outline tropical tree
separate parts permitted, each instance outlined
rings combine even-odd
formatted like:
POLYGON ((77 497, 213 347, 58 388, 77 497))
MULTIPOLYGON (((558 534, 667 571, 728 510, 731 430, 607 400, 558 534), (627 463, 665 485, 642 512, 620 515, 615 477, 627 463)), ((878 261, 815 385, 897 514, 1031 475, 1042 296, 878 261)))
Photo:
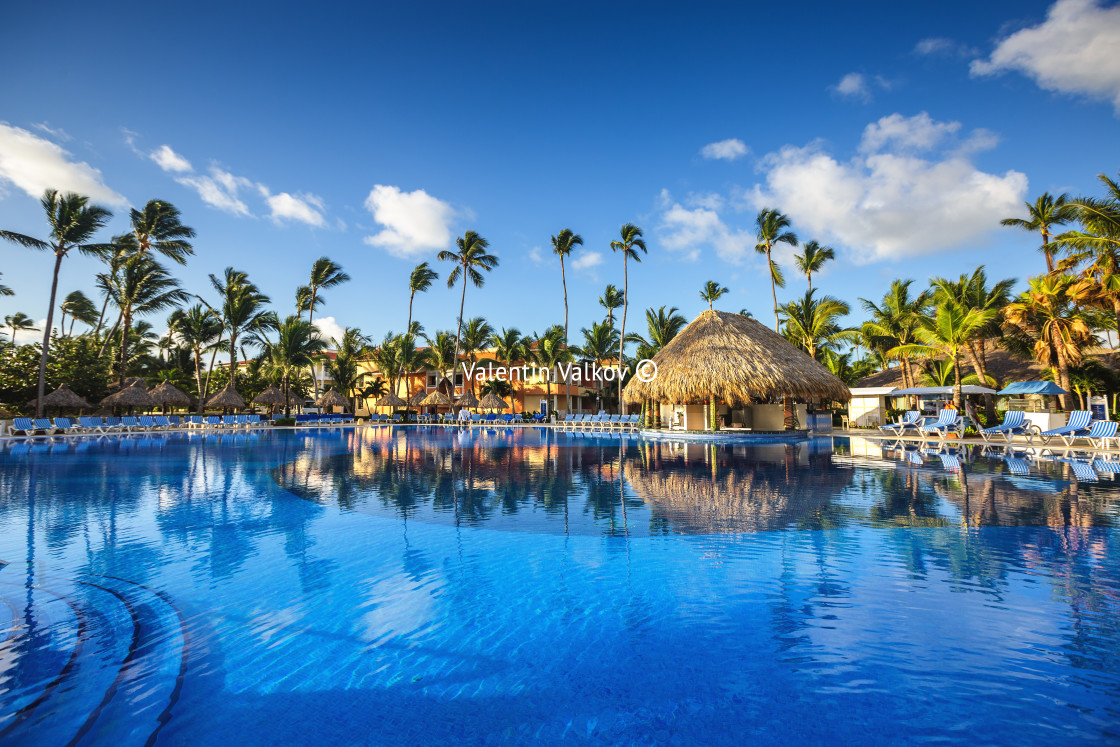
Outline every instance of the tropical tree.
POLYGON ((422 262, 415 267, 412 271, 409 278, 409 287, 410 295, 407 326, 406 331, 411 332, 412 327, 413 307, 413 303, 415 296, 418 292, 425 292, 431 288, 433 282, 439 278, 438 273, 431 269, 428 262, 422 262))
MULTIPOLYGON (((638 360, 651 360, 687 325, 687 319, 679 313, 675 306, 666 311, 665 305, 655 309, 651 307, 647 309, 645 313, 647 324, 647 338, 640 335, 631 335, 631 340, 639 344, 635 355, 638 360)), ((659 406, 659 402, 645 402, 647 424, 651 425, 659 406)))
POLYGON ((53 251, 55 259, 39 368, 36 405, 36 416, 41 418, 43 409, 42 401, 45 395, 46 369, 50 346, 59 274, 63 260, 72 250, 91 255, 103 255, 107 249, 104 245, 93 243, 93 237, 105 224, 112 215, 109 211, 101 207, 89 204, 89 198, 73 193, 60 194, 56 190, 47 189, 39 202, 46 213, 50 230, 48 240, 42 240, 14 232, 0 230, 1 238, 31 249, 53 251))
POLYGON ((1000 221, 1002 226, 1016 227, 1034 233, 1041 233, 1042 243, 1039 249, 1045 257, 1048 272, 1055 272, 1054 253, 1056 247, 1050 243, 1054 228, 1071 222, 1074 218, 1074 212, 1071 208, 1068 195, 1064 193, 1055 197, 1045 192, 1033 203, 1025 202, 1027 218, 1008 218, 1000 221))
MULTIPOLYGON (((94 338, 101 340, 101 332, 105 319, 105 315, 111 300, 110 288, 119 281, 121 269, 131 255, 128 243, 121 237, 113 237, 110 244, 100 256, 107 266, 107 271, 95 274, 95 282, 103 298, 99 316, 94 331, 94 338)), ((102 354, 107 344, 109 339, 113 337, 119 326, 119 315, 117 321, 107 334, 101 348, 102 354)))
POLYGON ((599 322, 593 322, 591 328, 581 328, 583 343, 578 348, 574 348, 573 352, 585 358, 596 361, 613 359, 619 349, 619 332, 606 320, 599 322))
POLYGON ((611 327, 614 327, 614 314, 615 310, 622 307, 625 302, 625 296, 617 287, 612 284, 608 284, 605 289, 603 294, 599 299, 599 304, 607 311, 607 320, 611 327))
POLYGON ((1110 326, 1120 331, 1120 183, 1100 173, 1099 178, 1106 188, 1106 196, 1102 198, 1079 197, 1067 205, 1084 230, 1066 232, 1055 237, 1054 244, 1068 250, 1068 257, 1059 269, 1064 270, 1083 263, 1083 281, 1072 288, 1079 302, 1110 312, 1115 319, 1110 326))
POLYGON ((572 361, 573 357, 572 351, 563 340, 563 328, 557 325, 547 330, 545 334, 537 337, 535 345, 528 350, 531 362, 540 369, 545 369, 549 372, 546 378, 546 398, 550 409, 552 409, 551 384, 552 380, 552 372, 559 366, 572 361))
POLYGON ((248 329, 266 330, 275 324, 275 315, 266 308, 271 299, 262 293, 256 285, 249 280, 247 273, 227 266, 221 279, 211 273, 209 277, 212 286, 219 297, 219 308, 211 308, 223 325, 229 347, 231 376, 235 377, 238 366, 238 339, 248 329))
POLYGON ((626 404, 622 397, 624 378, 622 374, 625 363, 626 325, 629 295, 628 290, 628 262, 631 258, 636 262, 641 262, 641 255, 637 252, 639 248, 643 254, 647 252, 642 230, 637 226, 631 223, 626 223, 620 229, 620 239, 611 242, 612 251, 622 253, 624 261, 623 315, 620 331, 619 354, 619 371, 618 392, 620 413, 626 415, 626 404))
MULTIPOLYGON (((343 271, 342 267, 326 256, 318 258, 313 264, 310 274, 310 279, 305 291, 301 288, 297 295, 297 311, 301 312, 305 307, 309 314, 308 322, 313 324, 313 316, 319 305, 325 301, 321 295, 321 290, 335 287, 351 280, 350 276, 343 271), (298 304, 300 292, 304 293, 303 305, 298 304)), ((314 396, 318 399, 319 392, 318 377, 313 375, 313 388, 314 396)))
POLYGON ((712 280, 708 280, 700 292, 700 297, 705 301, 709 303, 709 310, 713 309, 714 302, 730 291, 729 289, 712 280))
MULTIPOLYGON (((1058 385, 1068 392, 1071 388, 1070 369, 1081 362, 1086 348, 1097 342, 1085 318, 1084 311, 1074 303, 1072 289, 1078 281, 1075 277, 1064 274, 1053 274, 1030 279, 1028 289, 1003 309, 1004 329, 1007 334, 1029 344, 1034 358, 1040 364, 1054 369, 1058 385)), ((1070 405, 1069 395, 1062 395, 1062 406, 1068 409, 1070 405)))
POLYGON ((815 240, 811 240, 802 244, 802 252, 794 254, 794 259, 799 271, 806 276, 809 290, 813 290, 811 278, 814 273, 819 273, 825 263, 835 259, 835 250, 827 246, 822 246, 815 240))
POLYGON ((346 327, 341 340, 331 338, 331 344, 336 350, 336 358, 327 362, 327 374, 341 393, 351 400, 353 412, 357 413, 357 396, 366 375, 361 369, 359 361, 369 353, 369 339, 361 333, 361 329, 346 327))
MULTIPOLYGON (((912 297, 910 291, 914 280, 893 280, 890 287, 878 304, 863 298, 858 299, 871 318, 862 325, 862 331, 873 351, 882 356, 884 361, 889 360, 886 351, 904 349, 908 345, 917 341, 914 330, 918 327, 920 318, 925 315, 932 298, 932 291, 924 291, 912 297)), ((916 386, 910 355, 898 353, 905 389, 916 386)))
MULTIPOLYGON (((474 355, 486 347, 492 336, 495 329, 482 317, 474 317, 467 321, 462 331, 461 352, 466 361, 471 361, 474 355)), ((473 394, 474 390, 473 377, 469 377, 467 385, 473 394)))
MULTIPOLYGON (((569 339, 568 299, 566 289, 565 258, 569 256, 576 246, 583 245, 583 237, 566 228, 550 238, 554 253, 560 258, 564 306, 564 340, 566 344, 569 339)), ((566 411, 570 413, 571 407, 570 383, 565 379, 566 391, 566 411)))
POLYGON ((785 283, 781 269, 772 258, 772 252, 775 245, 781 243, 797 247, 798 241, 795 233, 789 230, 791 223, 790 219, 778 210, 763 208, 756 217, 756 252, 765 255, 770 277, 775 321, 775 330, 779 330, 779 311, 776 295, 776 287, 784 287, 785 283))
MULTIPOLYGON (((512 385, 512 369, 515 361, 523 361, 527 358, 525 341, 517 328, 502 328, 500 332, 492 332, 489 343, 496 363, 505 365, 512 385)), ((519 375, 518 382, 523 388, 523 382, 519 375)))
POLYGON ((463 279, 460 309, 454 347, 455 362, 453 366, 457 364, 460 347, 460 338, 462 331, 466 289, 468 280, 480 289, 486 281, 483 272, 489 272, 499 265, 499 259, 494 255, 487 253, 488 241, 474 231, 468 231, 456 240, 458 252, 443 250, 438 255, 439 261, 449 261, 456 264, 455 268, 448 276, 447 287, 452 289, 459 278, 463 279))
POLYGON ((66 336, 72 335, 74 322, 79 321, 91 327, 96 323, 98 316, 97 308, 89 298, 79 289, 68 294, 60 305, 60 310, 62 314, 60 321, 60 328, 66 336), (68 314, 71 319, 70 329, 66 330, 66 318, 68 314))
POLYGON ((168 321, 169 333, 189 348, 193 359, 196 388, 199 396, 198 412, 201 413, 205 394, 203 390, 201 355, 219 340, 222 328, 221 322, 210 309, 200 304, 196 304, 186 309, 177 309, 170 314, 168 321))
MULTIPOLYGON (((9 287, 0 283, 0 296, 14 296, 14 291, 9 287)), ((2 273, 0 273, 0 277, 2 277, 2 273)))
POLYGON ((38 331, 33 319, 22 312, 17 312, 4 318, 4 327, 11 329, 11 341, 14 343, 17 331, 27 331, 29 332, 38 331))
POLYGON ((450 383, 451 390, 447 393, 450 398, 454 399, 455 393, 454 377, 458 363, 458 340, 448 331, 438 331, 431 337, 425 336, 424 338, 429 348, 428 355, 428 364, 439 373, 440 381, 437 385, 442 384, 442 380, 448 377, 449 371, 451 376, 450 383))
POLYGON ((121 310, 121 331, 119 356, 120 364, 118 384, 123 387, 126 374, 130 332, 135 318, 166 310, 187 300, 188 296, 179 286, 178 282, 157 262, 148 256, 138 255, 130 258, 123 266, 119 281, 111 290, 111 299, 121 310))
POLYGON ((783 304, 780 308, 784 323, 783 333, 785 337, 806 350, 810 356, 816 359, 820 348, 825 347, 833 348, 840 342, 850 340, 851 330, 842 326, 838 321, 850 313, 850 307, 846 302, 828 295, 816 298, 815 291, 809 289, 803 298, 783 304))
POLYGON ((946 298, 941 301, 932 315, 919 317, 914 333, 920 342, 900 345, 887 353, 894 355, 916 355, 926 357, 941 355, 948 357, 954 365, 954 400, 958 409, 963 413, 964 407, 961 385, 960 356, 962 350, 975 335, 977 330, 983 327, 996 317, 998 312, 994 310, 981 310, 965 307, 954 300, 946 298))
POLYGON ((299 315, 289 315, 278 326, 276 331, 277 339, 269 342, 264 351, 264 368, 268 374, 280 377, 285 397, 285 414, 290 416, 290 404, 287 400, 293 380, 301 370, 311 366, 315 357, 326 348, 327 343, 310 321, 303 321, 299 315))

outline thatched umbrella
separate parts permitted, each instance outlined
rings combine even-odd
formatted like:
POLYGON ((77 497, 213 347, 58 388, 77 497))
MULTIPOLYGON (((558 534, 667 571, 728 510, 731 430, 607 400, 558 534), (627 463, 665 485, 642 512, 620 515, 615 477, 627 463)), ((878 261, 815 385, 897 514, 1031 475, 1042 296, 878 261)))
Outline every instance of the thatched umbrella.
POLYGON ((157 404, 165 407, 169 406, 174 407, 188 407, 191 403, 191 397, 168 381, 165 380, 155 387, 149 394, 157 404))
MULTIPOLYGON (((44 396, 42 403, 44 407, 69 408, 87 409, 93 407, 86 400, 75 393, 67 385, 62 384, 53 392, 44 396)), ((37 403, 37 398, 28 404, 34 407, 37 403)))
POLYGON ((113 407, 142 408, 153 408, 156 404, 144 387, 142 379, 136 379, 134 383, 121 389, 117 392, 105 398, 99 403, 103 406, 113 407))
POLYGON ((663 348, 653 359, 657 367, 656 376, 650 381, 643 381, 637 376, 633 376, 622 392, 626 401, 634 403, 645 401, 680 403, 725 401, 747 403, 756 398, 796 397, 828 399, 846 401, 852 399, 848 387, 818 362, 758 321, 738 314, 710 310, 703 312, 663 348))
POLYGON ((502 399, 492 392, 484 396, 478 405, 478 409, 495 410, 504 410, 509 409, 509 405, 502 399))
POLYGON ((390 393, 383 396, 374 402, 374 406, 383 407, 402 407, 407 406, 407 402, 398 396, 392 393, 390 393))
POLYGON ((420 406, 423 404, 423 400, 426 399, 427 395, 425 391, 419 391, 411 397, 408 401, 410 406, 420 406))
POLYGON ((424 397, 419 403, 421 406, 449 406, 451 402, 447 395, 437 389, 424 397))
POLYGON ((282 391, 274 385, 270 385, 251 400, 252 404, 269 406, 270 411, 274 411, 276 407, 284 405, 287 401, 282 391))
POLYGON ((468 391, 468 392, 460 396, 456 399, 456 404, 462 407, 471 408, 477 408, 479 405, 479 401, 475 395, 468 391))
POLYGON ((246 408, 246 402, 236 390, 232 381, 206 402, 206 407, 215 407, 241 409, 246 408))
POLYGON ((330 407, 345 407, 349 405, 349 401, 332 387, 318 399, 315 403, 319 408, 330 407))

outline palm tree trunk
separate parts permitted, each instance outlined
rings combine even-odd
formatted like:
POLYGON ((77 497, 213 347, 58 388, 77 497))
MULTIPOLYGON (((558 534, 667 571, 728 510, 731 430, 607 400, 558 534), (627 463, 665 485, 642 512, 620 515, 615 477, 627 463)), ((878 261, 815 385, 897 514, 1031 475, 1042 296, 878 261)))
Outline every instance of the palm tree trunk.
POLYGON ((625 342, 625 331, 628 308, 628 268, 627 261, 628 257, 624 249, 624 296, 623 313, 621 325, 619 367, 618 365, 619 382, 618 386, 619 412, 622 416, 626 414, 626 409, 622 394, 623 390, 623 361, 625 342))
MULTIPOLYGON (((1048 274, 1052 274, 1055 269, 1052 255, 1050 251, 1044 248, 1043 251, 1046 261, 1048 274)), ((1043 247, 1050 243, 1050 237, 1048 231, 1042 228, 1043 247)))
POLYGON ((103 324, 104 318, 109 302, 109 296, 106 294, 94 333, 95 339, 100 339, 100 330, 103 324))
MULTIPOLYGON (((314 359, 312 359, 311 370, 313 381, 314 400, 318 400, 319 396, 318 376, 316 370, 314 359)), ((309 311, 309 324, 313 326, 313 320, 314 308, 317 301, 317 287, 312 285, 312 293, 309 311)))
MULTIPOLYGON (((1067 392, 1071 391, 1070 375, 1069 370, 1069 362, 1063 347, 1059 344, 1054 346, 1058 363, 1057 370, 1059 380, 1058 385, 1067 392)), ((1059 396, 1063 409, 1070 411, 1070 395, 1066 394, 1059 396)))
MULTIPOLYGON (((562 282, 564 301, 564 343, 566 347, 568 343, 568 299, 566 289, 566 278, 564 260, 563 255, 560 256, 562 276, 562 282)), ((566 400, 566 414, 570 414, 571 410, 571 402, 570 383, 567 376, 565 376, 566 400)))
POLYGON ((772 292, 773 308, 775 320, 775 331, 777 332, 779 328, 778 308, 776 298, 776 282, 774 277, 772 260, 771 259, 771 248, 768 242, 766 252, 767 266, 772 292))
POLYGON ((109 343, 114 336, 122 320, 123 312, 119 312, 118 317, 111 328, 107 333, 99 352, 98 357, 104 355, 109 343))
POLYGON ((125 373, 127 359, 128 335, 130 331, 131 323, 131 310, 127 307, 122 312, 122 320, 123 322, 121 331, 120 370, 118 382, 119 386, 124 387, 125 373))
POLYGON ((210 382, 218 350, 220 346, 221 338, 220 334, 215 342, 214 347, 206 377, 204 391, 200 395, 200 412, 209 389, 210 382))
MULTIPOLYGON (((45 326, 40 361, 37 387, 36 418, 41 418, 43 413, 43 406, 42 402, 45 395, 45 382, 46 366, 48 358, 55 301, 57 292, 58 280, 62 261, 65 255, 56 250, 56 260, 53 273, 51 292, 49 301, 48 314, 45 326)), ((13 342, 14 340, 14 328, 13 330, 13 342)))
POLYGON ((811 272, 807 272, 806 275, 807 276, 808 288, 809 293, 813 292, 812 291, 811 274, 811 272))
POLYGON ((457 329, 454 357, 452 363, 453 365, 451 383, 452 393, 452 399, 454 394, 454 386, 455 368, 458 367, 458 358, 460 347, 460 340, 465 304, 465 296, 466 286, 468 281, 466 264, 465 260, 462 265, 463 269, 462 278, 463 287, 461 297, 461 303, 457 329))
POLYGON ((195 365, 196 385, 199 395, 197 413, 200 414, 204 411, 202 407, 203 395, 201 369, 202 368, 201 359, 201 347, 194 347, 195 359, 195 365))
POLYGON ((964 414, 964 408, 960 368, 959 363, 959 354, 957 350, 953 350, 954 376, 954 402, 960 414, 964 414))

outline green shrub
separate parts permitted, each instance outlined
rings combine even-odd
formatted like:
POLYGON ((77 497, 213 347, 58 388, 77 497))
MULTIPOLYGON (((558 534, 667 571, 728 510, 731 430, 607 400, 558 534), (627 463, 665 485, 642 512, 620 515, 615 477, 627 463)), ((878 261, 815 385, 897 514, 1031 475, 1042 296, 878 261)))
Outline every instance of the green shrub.
POLYGON ((295 426, 295 418, 288 417, 290 418, 278 418, 273 421, 275 426, 295 426))

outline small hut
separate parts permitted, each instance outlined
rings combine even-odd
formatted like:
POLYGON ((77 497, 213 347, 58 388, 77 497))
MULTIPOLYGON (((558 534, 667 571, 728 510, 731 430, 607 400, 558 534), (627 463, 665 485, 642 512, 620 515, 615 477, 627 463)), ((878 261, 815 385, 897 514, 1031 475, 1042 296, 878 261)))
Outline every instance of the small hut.
POLYGON ((269 405, 270 411, 274 411, 275 408, 284 406, 286 401, 283 392, 274 385, 271 385, 251 400, 254 405, 269 405))
POLYGON ((145 388, 142 379, 136 378, 132 384, 125 387, 101 400, 100 404, 107 407, 118 408, 126 408, 130 411, 135 408, 149 409, 157 405, 145 388))
POLYGON ((468 391, 457 398, 455 402, 458 406, 466 408, 477 408, 479 405, 479 400, 474 394, 468 391))
POLYGON ((192 401, 191 397, 168 381, 165 380, 148 393, 156 404, 164 408, 171 407, 189 407, 192 401))
POLYGON ((789 399, 847 401, 851 396, 849 388, 817 361, 753 318, 731 313, 709 310, 703 312, 663 348, 653 359, 656 370, 637 371, 623 390, 625 401, 632 403, 660 403, 659 418, 671 426, 699 430, 717 427, 721 416, 729 416, 732 424, 758 431, 779 431, 789 428, 790 414, 794 414, 802 430, 811 426, 805 406, 793 406, 789 399))
MULTIPOLYGON (((67 385, 62 384, 55 391, 48 394, 43 397, 43 408, 53 407, 60 408, 89 409, 93 407, 86 400, 75 393, 67 385)), ((33 407, 37 406, 38 398, 29 402, 29 406, 33 407)))
POLYGON ((316 406, 321 408, 340 407, 346 408, 349 404, 349 401, 332 387, 315 402, 316 406))
POLYGON ((479 409, 489 410, 493 411, 498 410, 505 410, 509 409, 509 405, 502 399, 492 392, 484 396, 478 404, 479 409))
POLYGON ((223 410, 228 409, 243 409, 247 406, 245 401, 235 389, 233 382, 230 382, 206 402, 206 407, 221 407, 223 410))
POLYGON ((419 403, 422 406, 430 407, 449 406, 451 402, 447 395, 437 389, 426 395, 419 403))

